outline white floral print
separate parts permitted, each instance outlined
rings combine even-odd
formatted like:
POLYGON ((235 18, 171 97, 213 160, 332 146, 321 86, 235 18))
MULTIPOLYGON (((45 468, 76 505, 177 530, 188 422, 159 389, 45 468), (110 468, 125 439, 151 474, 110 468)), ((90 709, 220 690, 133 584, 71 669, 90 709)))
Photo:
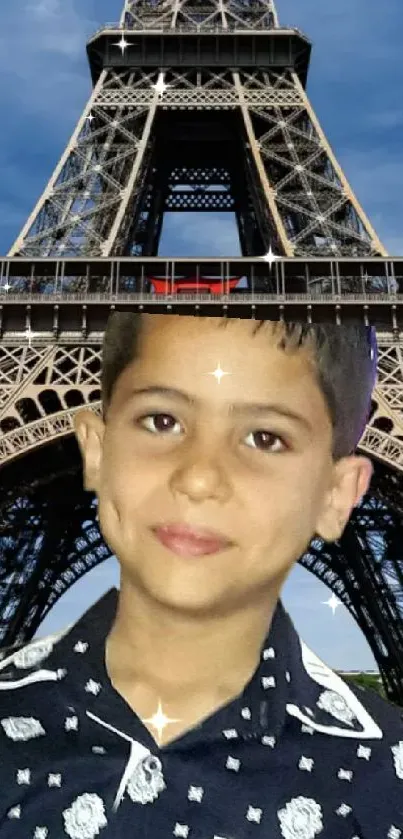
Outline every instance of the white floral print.
POLYGON ((30 784, 31 780, 31 774, 29 768, 25 768, 27 769, 21 769, 17 771, 17 783, 21 785, 22 784, 30 784))
POLYGON ((394 765, 396 774, 399 779, 403 779, 403 741, 400 741, 397 745, 391 748, 394 758, 394 765))
POLYGON ((17 717, 9 717, 0 721, 7 736, 15 741, 21 740, 26 741, 45 734, 46 733, 39 720, 33 718, 17 717))
POLYGON ((74 649, 74 651, 80 653, 85 653, 87 650, 89 646, 88 642, 79 641, 75 644, 74 649))
POLYGON ((260 808, 256 808, 252 806, 249 806, 246 816, 247 820, 252 821, 250 822, 260 823, 262 815, 262 809, 260 808))
POLYGON ((189 826, 187 825, 176 823, 174 828, 173 835, 181 839, 187 839, 187 838, 189 834, 189 826))
POLYGON ((91 680, 90 678, 85 686, 85 690, 90 693, 97 695, 101 689, 101 685, 97 682, 91 678, 91 680))
POLYGON ((351 812, 352 808, 348 805, 347 805, 343 802, 340 806, 336 811, 337 814, 342 816, 345 817, 351 812))
POLYGON ((299 769, 304 770, 311 772, 314 764, 314 760, 306 757, 302 755, 298 764, 299 769))
POLYGON ((265 689, 276 686, 275 679, 275 677, 271 676, 267 677, 262 677, 262 685, 265 689))
POLYGON ((107 820, 105 816, 105 809, 103 800, 97 794, 85 793, 76 798, 71 807, 63 812, 64 821, 66 834, 72 839, 92 839, 100 833, 101 829, 107 826, 107 820))
POLYGON ((286 839, 312 839, 323 830, 322 810, 319 804, 312 799, 307 798, 303 796, 300 796, 287 803, 286 807, 278 812, 282 836, 286 839))
POLYGON ((78 717, 76 716, 70 716, 65 719, 65 727, 66 731, 73 730, 78 730, 78 717))
POLYGON ((17 805, 13 807, 8 811, 7 816, 10 819, 19 819, 21 816, 21 805, 17 805))
MULTIPOLYGON (((0 662, 8 661, 19 669, 26 669, 34 666, 40 663, 49 656, 58 642, 71 630, 75 623, 71 623, 59 631, 44 638, 36 640, 24 645, 22 649, 12 652, 12 649, 7 649, 0 654, 0 662)), ((2 662, 2 669, 4 665, 2 662)))
MULTIPOLYGON (((273 647, 265 640, 265 652, 253 682, 221 716, 212 737, 212 716, 206 727, 196 726, 189 741, 153 754, 153 747, 138 715, 125 712, 104 675, 104 642, 112 614, 102 601, 94 605, 94 618, 87 616, 52 656, 52 664, 33 672, 16 673, 13 657, 9 657, 9 670, 0 664, 0 754, 7 771, 0 775, 2 809, 10 839, 103 839, 150 834, 151 839, 205 835, 205 839, 242 839, 303 839, 335 839, 343 834, 346 839, 403 839, 402 813, 403 745, 401 711, 374 701, 374 719, 370 718, 371 700, 361 702, 350 690, 343 692, 341 681, 306 651, 312 673, 287 656, 296 639, 284 620, 273 636, 273 647), (283 788, 276 766, 287 764, 289 771, 283 788), (285 738, 275 712, 278 708, 289 729, 285 738), (384 733, 374 723, 385 721, 384 733), (348 724, 338 727, 334 717, 348 724), (269 824, 273 814, 277 825, 269 824)), ((33 655, 20 656, 20 664, 27 668, 55 646, 48 642, 26 651, 33 655)))
POLYGON ((153 802, 166 787, 162 773, 162 765, 160 760, 152 755, 148 755, 136 767, 127 784, 127 791, 132 801, 138 803, 144 804, 153 802))
POLYGON ((342 768, 340 768, 338 772, 338 778, 342 780, 346 780, 351 781, 351 780, 353 776, 353 772, 350 770, 346 770, 342 768))
POLYGON ((355 716, 352 710, 347 704, 344 698, 339 694, 334 691, 326 690, 321 694, 319 699, 317 702, 317 706, 330 714, 335 718, 350 725, 355 718, 355 716))
POLYGON ((54 646, 54 642, 45 639, 41 642, 35 642, 34 644, 28 645, 16 653, 13 660, 17 668, 26 669, 34 666, 40 663, 49 656, 52 651, 54 646))
POLYGON ((363 758, 367 760, 369 760, 372 752, 371 748, 360 745, 357 750, 357 755, 359 758, 363 758))

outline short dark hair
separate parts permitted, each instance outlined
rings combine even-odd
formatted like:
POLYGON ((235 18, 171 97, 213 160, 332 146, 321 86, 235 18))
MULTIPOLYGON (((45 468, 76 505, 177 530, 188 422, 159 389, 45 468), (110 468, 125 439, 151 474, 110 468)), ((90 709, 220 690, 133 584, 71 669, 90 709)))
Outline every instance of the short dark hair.
MULTIPOLYGON (((275 320, 272 331, 281 333, 277 346, 281 349, 291 349, 304 346, 311 348, 318 384, 326 400, 333 428, 333 445, 332 454, 335 461, 352 454, 360 441, 371 413, 371 396, 376 382, 378 353, 375 329, 360 322, 337 325, 328 323, 314 324, 289 323, 275 320)), ((101 385, 103 417, 105 421, 117 379, 130 363, 136 358, 141 330, 142 313, 114 312, 109 317, 103 339, 101 385)), ((266 321, 256 321, 255 334, 266 321)), ((228 317, 219 320, 221 325, 226 325, 228 317)))

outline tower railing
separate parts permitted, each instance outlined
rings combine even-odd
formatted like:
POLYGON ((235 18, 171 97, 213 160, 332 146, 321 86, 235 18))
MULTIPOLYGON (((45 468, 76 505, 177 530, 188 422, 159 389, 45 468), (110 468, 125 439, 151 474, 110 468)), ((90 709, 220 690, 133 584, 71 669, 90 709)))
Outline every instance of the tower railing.
POLYGON ((176 33, 183 32, 201 33, 206 32, 216 32, 218 33, 252 31, 266 32, 293 31, 306 38, 302 30, 295 26, 289 26, 284 24, 278 27, 274 26, 268 28, 264 28, 260 26, 254 31, 252 25, 247 28, 246 21, 243 26, 233 21, 228 21, 227 25, 202 23, 177 24, 173 28, 170 22, 156 22, 152 23, 148 21, 142 25, 138 24, 129 26, 125 26, 119 22, 113 22, 105 24, 99 28, 90 36, 90 40, 105 32, 116 31, 123 31, 127 33, 145 32, 149 31, 168 32, 176 33))

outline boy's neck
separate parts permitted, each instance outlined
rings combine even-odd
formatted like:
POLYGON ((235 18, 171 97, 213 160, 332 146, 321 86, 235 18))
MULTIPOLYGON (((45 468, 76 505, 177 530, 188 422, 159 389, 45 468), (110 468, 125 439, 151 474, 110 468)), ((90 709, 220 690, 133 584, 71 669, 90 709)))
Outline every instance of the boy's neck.
POLYGON ((139 690, 142 697, 154 697, 156 710, 159 701, 170 707, 199 701, 201 697, 218 705, 241 692, 258 666, 262 644, 269 631, 279 596, 279 590, 271 594, 265 593, 265 598, 231 614, 188 618, 160 608, 158 604, 145 601, 137 592, 122 586, 115 619, 106 641, 105 661, 110 679, 117 689, 134 694, 139 690))

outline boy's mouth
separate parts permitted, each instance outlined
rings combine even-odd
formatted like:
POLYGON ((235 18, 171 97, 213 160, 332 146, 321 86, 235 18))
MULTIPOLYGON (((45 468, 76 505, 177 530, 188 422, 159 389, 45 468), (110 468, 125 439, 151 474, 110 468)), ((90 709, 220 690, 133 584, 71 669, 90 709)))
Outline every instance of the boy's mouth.
POLYGON ((152 528, 153 533, 163 545, 175 553, 182 556, 198 556, 216 553, 229 547, 234 543, 216 531, 199 528, 194 528, 182 523, 173 523, 156 526, 152 528))

